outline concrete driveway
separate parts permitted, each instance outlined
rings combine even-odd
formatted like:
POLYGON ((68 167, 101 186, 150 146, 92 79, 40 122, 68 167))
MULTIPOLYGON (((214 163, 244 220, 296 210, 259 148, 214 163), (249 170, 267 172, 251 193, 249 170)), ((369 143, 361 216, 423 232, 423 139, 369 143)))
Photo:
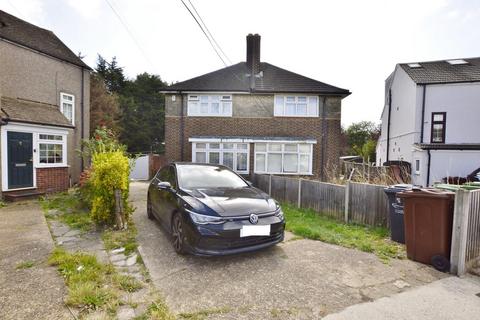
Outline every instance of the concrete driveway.
POLYGON ((146 192, 148 184, 136 182, 131 184, 131 198, 136 208, 134 219, 139 232, 138 239, 142 256, 156 287, 163 293, 170 308, 176 313, 199 313, 208 315, 207 319, 317 319, 331 313, 337 312, 351 305, 370 301, 414 288, 434 281, 446 276, 429 267, 406 260, 393 260, 387 265, 383 263, 374 255, 317 241, 292 239, 291 234, 286 241, 272 248, 249 254, 217 258, 201 258, 190 256, 178 256, 173 250, 167 236, 157 224, 147 219, 146 212, 146 192))

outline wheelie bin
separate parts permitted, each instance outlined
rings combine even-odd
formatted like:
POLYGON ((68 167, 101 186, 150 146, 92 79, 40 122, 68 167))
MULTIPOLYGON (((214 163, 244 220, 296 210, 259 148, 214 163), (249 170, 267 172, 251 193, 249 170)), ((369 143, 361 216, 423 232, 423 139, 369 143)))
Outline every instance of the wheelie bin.
POLYGON ((403 200, 404 204, 405 239, 408 259, 432 265, 438 270, 446 272, 450 270, 450 256, 454 202, 454 193, 435 189, 414 189, 396 194, 403 200))
POLYGON ((384 191, 388 198, 389 204, 390 237, 393 241, 404 244, 405 242, 404 217, 404 212, 403 201, 401 198, 397 197, 397 193, 411 189, 412 189, 412 185, 408 184, 399 184, 386 187, 384 191))

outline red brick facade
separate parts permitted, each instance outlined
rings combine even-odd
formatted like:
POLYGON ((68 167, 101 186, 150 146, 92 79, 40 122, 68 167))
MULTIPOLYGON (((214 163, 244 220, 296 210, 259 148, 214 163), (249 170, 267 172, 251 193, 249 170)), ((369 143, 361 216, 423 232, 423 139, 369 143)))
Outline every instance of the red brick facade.
MULTIPOLYGON (((341 125, 339 119, 328 118, 323 121, 321 117, 313 118, 283 117, 260 118, 222 117, 183 117, 183 141, 180 141, 181 123, 181 116, 166 116, 165 125, 166 156, 169 161, 192 161, 192 144, 187 140, 192 136, 247 136, 270 137, 306 137, 318 140, 313 149, 313 175, 320 177, 322 164, 324 168, 339 161, 341 125), (183 147, 183 160, 180 152, 183 147), (325 155, 323 160, 321 154, 325 155), (322 139, 323 134, 326 139, 322 139), (323 152, 321 147, 325 148, 323 152)), ((250 144, 250 172, 253 173, 253 163, 254 145, 250 144)))
POLYGON ((48 193, 64 191, 68 190, 69 186, 69 172, 68 167, 57 167, 53 168, 36 168, 36 174, 37 190, 48 193))

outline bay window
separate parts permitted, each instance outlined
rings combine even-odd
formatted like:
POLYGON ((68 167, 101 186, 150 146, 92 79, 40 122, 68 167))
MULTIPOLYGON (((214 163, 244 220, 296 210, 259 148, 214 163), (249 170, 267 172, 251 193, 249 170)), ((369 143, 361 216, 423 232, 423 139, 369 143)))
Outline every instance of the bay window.
POLYGON ((274 116, 315 117, 319 117, 319 100, 318 96, 299 96, 279 95, 275 95, 274 116))
POLYGON ((280 174, 312 174, 312 144, 300 143, 279 143, 269 142, 267 143, 255 143, 255 160, 254 158, 255 167, 254 172, 257 173, 280 174))
POLYGON ((192 162, 203 163, 220 164, 228 167, 239 173, 247 174, 249 171, 249 147, 248 143, 208 143, 196 142, 192 144, 192 162))
POLYGON ((188 95, 188 108, 187 112, 188 116, 214 116, 227 117, 232 116, 232 95, 188 95))

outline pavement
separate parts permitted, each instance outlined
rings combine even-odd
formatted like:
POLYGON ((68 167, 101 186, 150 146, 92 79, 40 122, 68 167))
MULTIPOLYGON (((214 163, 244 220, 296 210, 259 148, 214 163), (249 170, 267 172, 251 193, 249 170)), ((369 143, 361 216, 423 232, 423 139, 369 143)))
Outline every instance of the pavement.
POLYGON ((480 279, 472 276, 463 278, 450 277, 436 281, 430 284, 389 297, 379 299, 373 302, 360 304, 349 307, 341 312, 327 316, 323 320, 361 320, 365 319, 374 320, 381 320, 385 319, 394 320, 420 319, 427 320, 451 319, 462 320, 480 319, 480 279))
POLYGON ((272 248, 248 254, 214 258, 202 258, 191 256, 180 256, 175 253, 166 234, 157 223, 147 219, 146 210, 146 183, 134 182, 131 186, 130 195, 136 210, 133 216, 138 232, 139 251, 155 285, 164 296, 169 307, 176 314, 184 313, 208 315, 207 319, 318 319, 330 314, 339 312, 350 306, 413 290, 449 276, 430 267, 407 260, 392 259, 389 264, 384 264, 375 255, 307 239, 297 239, 287 232, 286 241, 272 248))
POLYGON ((73 319, 71 315, 64 305, 63 299, 66 294, 66 288, 63 280, 58 274, 54 267, 48 266, 47 260, 54 246, 45 218, 37 201, 10 204, 6 207, 0 209, 0 319, 73 319), (18 268, 19 264, 27 262, 32 263, 32 267, 18 268))

